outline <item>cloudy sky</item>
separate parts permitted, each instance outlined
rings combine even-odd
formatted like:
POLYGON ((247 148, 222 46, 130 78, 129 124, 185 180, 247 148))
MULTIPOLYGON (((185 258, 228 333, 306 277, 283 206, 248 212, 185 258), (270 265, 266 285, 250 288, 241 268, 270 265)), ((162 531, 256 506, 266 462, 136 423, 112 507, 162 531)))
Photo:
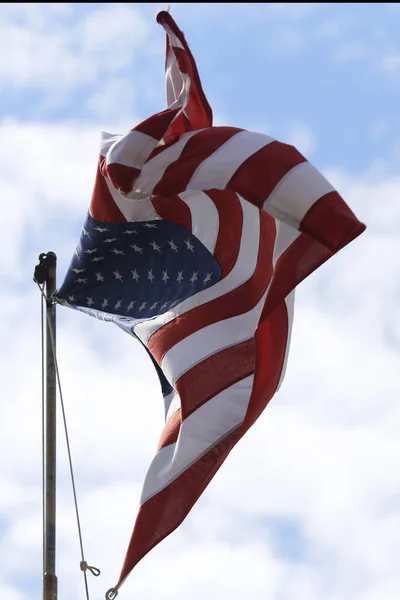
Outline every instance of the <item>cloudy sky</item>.
MULTIPOLYGON (((400 4, 207 4, 171 3, 171 13, 188 37, 216 122, 262 132, 294 145, 329 178, 368 230, 301 284, 298 290, 291 351, 285 383, 263 415, 234 450, 183 525, 142 560, 121 589, 120 598, 192 600, 251 597, 260 600, 400 600, 400 440, 400 303, 400 4)), ((0 8, 0 190, 3 215, 0 292, 3 318, 0 322, 1 355, 0 518, 0 594, 9 600, 29 600, 40 595, 42 573, 40 295, 31 278, 40 252, 56 251, 61 282, 78 239, 93 187, 100 130, 123 132, 164 106, 164 32, 154 19, 160 4, 2 4, 0 8)), ((156 446, 164 417, 157 377, 143 350, 119 329, 66 308, 58 308, 58 358, 69 427, 87 562, 102 569, 100 578, 89 577, 91 598, 98 600, 117 580, 136 514, 142 482, 156 446)), ((64 438, 59 422, 57 562, 60 600, 84 597, 78 540, 64 438)))

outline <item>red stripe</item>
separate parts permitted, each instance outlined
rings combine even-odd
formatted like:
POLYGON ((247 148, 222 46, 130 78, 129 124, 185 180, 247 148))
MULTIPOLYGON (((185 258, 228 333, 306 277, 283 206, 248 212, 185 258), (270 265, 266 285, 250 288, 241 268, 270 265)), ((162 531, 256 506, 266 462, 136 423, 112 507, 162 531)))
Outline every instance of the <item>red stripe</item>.
POLYGON ((261 318, 255 336, 255 372, 252 391, 246 416, 240 429, 241 435, 243 435, 259 417, 275 393, 278 385, 282 370, 286 351, 288 331, 288 319, 286 305, 282 300, 272 314, 267 318, 261 318))
POLYGON ((242 129, 227 127, 213 128, 211 136, 209 128, 192 136, 188 141, 178 159, 169 165, 165 171, 161 179, 154 188, 154 194, 169 195, 172 189, 177 190, 171 193, 178 193, 186 190, 187 186, 198 166, 232 137, 242 129))
POLYGON ((193 57, 189 57, 187 50, 172 46, 172 49, 174 53, 179 69, 181 73, 186 73, 190 78, 191 83, 189 96, 186 104, 184 108, 191 125, 191 129, 194 130, 212 126, 212 113, 204 94, 201 89, 199 94, 200 81, 194 61, 193 57), (210 115, 206 114, 209 109, 210 115), (207 107, 203 106, 206 102, 207 107))
POLYGON ((254 340, 252 338, 234 346, 222 350, 200 362, 180 377, 175 386, 180 396, 182 405, 182 420, 184 420, 192 413, 216 395, 253 373, 254 367, 254 340))
POLYGON ((283 298, 287 296, 294 288, 338 251, 364 231, 365 225, 359 222, 337 193, 333 192, 325 196, 313 205, 301 223, 301 230, 305 229, 310 233, 302 233, 279 258, 275 266, 273 277, 263 312, 264 317, 271 313, 283 298))
POLYGON ((172 121, 176 116, 179 112, 179 109, 169 110, 171 109, 167 109, 153 115, 139 124, 133 128, 133 131, 138 131, 147 135, 154 138, 155 140, 160 141, 170 125, 172 121))
POLYGON ((116 163, 111 163, 107 165, 104 159, 102 171, 108 177, 115 188, 125 193, 129 193, 134 187, 134 182, 140 174, 140 170, 136 168, 116 163))
POLYGON ((184 134, 187 130, 185 126, 184 122, 182 118, 182 113, 176 117, 176 118, 171 124, 168 128, 163 135, 163 139, 166 144, 174 143, 179 140, 180 136, 184 134))
POLYGON ((182 422, 182 409, 177 410, 166 423, 164 427, 161 435, 159 441, 157 449, 158 450, 174 443, 177 441, 180 429, 182 422))
POLYGON ((226 186, 226 188, 237 192, 250 202, 261 208, 268 197, 280 181, 292 168, 306 160, 294 147, 277 141, 273 141, 259 150, 242 163, 226 186))
POLYGON ((119 586, 139 561, 153 548, 177 528, 183 521, 206 488, 235 445, 261 414, 275 393, 283 365, 287 342, 288 326, 286 306, 283 301, 271 316, 262 321, 255 334, 256 348, 256 369, 253 389, 245 419, 239 429, 225 437, 165 488, 144 503, 140 509, 136 520, 118 583, 119 586))
POLYGON ((240 248, 242 227, 243 227, 243 210, 239 198, 235 193, 225 190, 208 190, 206 193, 213 201, 218 211, 219 217, 219 230, 216 244, 213 255, 222 269, 222 278, 226 277, 232 269, 236 263, 240 248))
POLYGON ((111 195, 106 182, 101 172, 101 163, 106 160, 100 155, 95 182, 90 205, 90 213, 94 219, 105 222, 126 222, 125 218, 119 209, 111 195))
POLYGON ((156 196, 152 197, 151 201, 156 211, 162 218, 176 223, 184 227, 189 231, 192 232, 192 223, 191 212, 188 206, 177 194, 173 196, 165 197, 156 196))
POLYGON ((145 162, 146 163, 162 152, 163 152, 168 148, 174 145, 177 141, 178 140, 174 139, 173 140, 166 142, 163 144, 154 148, 154 149, 149 156, 145 162))
POLYGON ((353 240, 365 230, 366 226, 360 222, 341 197, 336 191, 332 191, 321 198, 312 206, 304 217, 300 225, 300 230, 308 234, 319 241, 330 249, 334 253, 341 249, 353 240))
POLYGON ((273 277, 261 318, 266 318, 277 306, 295 287, 328 259, 332 256, 332 252, 327 248, 306 234, 302 233, 279 258, 275 266, 273 277))
MULTIPOLYGON (((204 93, 197 68, 196 63, 184 36, 183 32, 179 29, 175 22, 169 13, 165 11, 160 11, 156 18, 158 23, 162 25, 164 22, 176 36, 184 47, 191 69, 192 88, 196 88, 196 94, 199 99, 199 106, 201 109, 201 113, 199 113, 199 120, 201 115, 201 123, 199 128, 212 126, 213 117, 211 108, 204 93)), ((172 46, 174 52, 178 49, 172 46)), ((177 61, 179 61, 177 54, 177 61)))
POLYGON ((172 415, 165 425, 158 444, 158 450, 171 444, 176 443, 183 420, 205 403, 219 393, 252 374, 254 370, 254 338, 222 350, 202 361, 180 377, 175 386, 182 403, 182 408, 172 415))
MULTIPOLYGON (((191 123, 183 112, 177 116, 171 124, 168 129, 164 136, 165 143, 169 143, 177 141, 182 134, 198 129, 202 129, 202 127, 197 127, 191 124, 191 123)), ((182 107, 182 108, 186 113, 186 108, 182 107)))
POLYGON ((226 459, 232 449, 241 437, 237 430, 228 435, 205 454, 165 488, 144 503, 138 513, 118 583, 118 587, 139 561, 153 548, 175 530, 183 521, 226 459))
POLYGON ((164 356, 174 345, 202 328, 222 320, 242 314, 252 309, 260 299, 267 288, 272 272, 272 256, 276 233, 275 220, 264 212, 260 212, 260 219, 261 223, 259 251, 255 270, 251 278, 239 287, 224 295, 209 302, 194 308, 171 321, 156 331, 150 338, 147 345, 149 350, 160 365, 164 356))

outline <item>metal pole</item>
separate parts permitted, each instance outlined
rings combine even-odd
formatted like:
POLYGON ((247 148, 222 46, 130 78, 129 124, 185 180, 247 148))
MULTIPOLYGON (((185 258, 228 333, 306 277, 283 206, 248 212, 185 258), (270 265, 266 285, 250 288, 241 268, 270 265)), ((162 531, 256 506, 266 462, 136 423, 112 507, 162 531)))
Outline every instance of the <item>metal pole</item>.
POLYGON ((34 280, 40 283, 45 283, 46 311, 46 356, 45 360, 46 382, 45 388, 44 433, 44 503, 43 526, 44 530, 43 543, 43 600, 57 600, 56 553, 56 380, 55 352, 56 348, 56 306, 51 297, 56 288, 56 255, 52 252, 39 255, 39 265, 35 268, 34 280))

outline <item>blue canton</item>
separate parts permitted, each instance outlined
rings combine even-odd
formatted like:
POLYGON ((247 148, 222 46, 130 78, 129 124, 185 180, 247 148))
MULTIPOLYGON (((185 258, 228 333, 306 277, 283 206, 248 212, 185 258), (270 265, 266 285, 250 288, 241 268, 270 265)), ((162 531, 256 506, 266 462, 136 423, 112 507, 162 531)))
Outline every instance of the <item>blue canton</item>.
POLYGON ((88 214, 81 233, 80 239, 63 284, 54 295, 57 300, 66 301, 70 306, 86 308, 104 314, 143 320, 158 316, 198 292, 217 283, 221 278, 221 269, 214 257, 202 243, 185 228, 171 221, 161 220, 141 222, 106 223, 95 220, 88 214))

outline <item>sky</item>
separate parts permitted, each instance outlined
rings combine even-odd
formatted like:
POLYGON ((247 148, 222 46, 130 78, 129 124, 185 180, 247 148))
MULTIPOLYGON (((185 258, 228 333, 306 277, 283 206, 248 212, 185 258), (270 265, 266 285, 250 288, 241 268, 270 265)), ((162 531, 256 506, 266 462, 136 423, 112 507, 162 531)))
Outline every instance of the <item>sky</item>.
MULTIPOLYGON (((290 356, 283 385, 264 413, 238 444, 183 524, 139 563, 121 589, 120 598, 192 600, 251 597, 260 600, 400 600, 400 435, 400 109, 400 3, 234 4, 172 3, 169 10, 189 42, 217 125, 230 125, 268 134, 299 149, 329 180, 368 229, 298 287, 290 356)), ((165 106, 164 79, 165 37, 154 16, 168 5, 101 3, 3 3, 0 7, 0 193, 4 222, 0 239, 1 354, 0 451, 0 595, 10 600, 27 600, 40 595, 42 575, 41 398, 40 294, 31 277, 39 254, 52 250, 58 255, 58 280, 61 284, 76 245, 91 197, 101 131, 124 132, 165 106)), ((57 310, 57 354, 75 472, 86 562, 101 569, 101 577, 89 577, 90 597, 97 600, 117 582, 137 510, 143 481, 156 447, 163 421, 162 400, 157 377, 144 350, 118 328, 60 306, 57 310)), ((57 567, 60 600, 84 597, 78 538, 65 444, 59 410, 58 448, 57 567)))

